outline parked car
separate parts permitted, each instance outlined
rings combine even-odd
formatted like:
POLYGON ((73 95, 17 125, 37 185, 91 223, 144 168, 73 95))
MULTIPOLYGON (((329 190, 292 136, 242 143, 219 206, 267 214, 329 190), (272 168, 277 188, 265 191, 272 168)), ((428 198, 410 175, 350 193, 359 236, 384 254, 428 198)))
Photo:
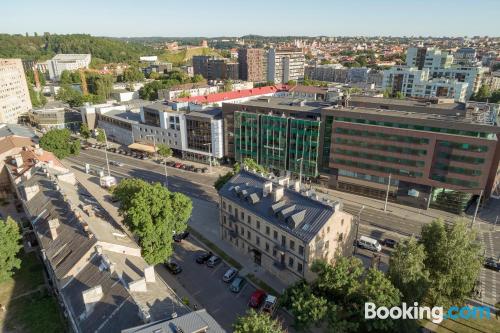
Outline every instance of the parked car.
POLYGON ((266 297, 266 293, 262 290, 257 289, 259 290, 254 291, 251 296, 249 301, 248 305, 253 308, 259 308, 260 306, 264 301, 266 297))
POLYGON ((184 170, 187 170, 187 165, 183 164, 180 168, 184 170))
POLYGON ((384 246, 392 248, 395 248, 396 244, 397 246, 397 241, 392 239, 387 238, 385 239, 380 243, 384 246))
POLYGON ((167 160, 166 165, 171 167, 175 166, 176 162, 172 161, 168 161, 167 160))
POLYGON ((276 310, 277 306, 277 297, 272 295, 267 295, 263 306, 261 310, 263 312, 273 315, 276 310))
POLYGON ((185 231, 178 234, 176 234, 173 236, 173 240, 176 242, 180 242, 185 239, 189 236, 189 232, 185 231))
POLYGON ((231 284, 229 290, 235 293, 239 293, 242 289, 246 283, 246 281, 244 278, 240 277, 236 277, 231 284))
POLYGON ((202 169, 200 168, 195 168, 194 172, 195 171, 197 173, 201 173, 202 171, 202 169))
POLYGON ((208 168, 204 167, 203 169, 202 167, 202 172, 204 173, 208 172, 208 168))
POLYGON ((209 251, 210 252, 204 252, 200 254, 196 257, 196 262, 199 264, 205 264, 213 255, 213 253, 209 251))
POLYGON ((223 276, 222 280, 227 283, 231 282, 237 275, 238 274, 238 270, 232 267, 228 269, 223 276))
POLYGON ((92 149, 93 148, 96 148, 96 144, 91 144, 92 149))
POLYGON ((110 164, 112 165, 121 167, 125 165, 122 162, 118 161, 116 161, 110 160, 109 163, 110 164))
POLYGON ((377 252, 381 252, 382 248, 379 242, 375 239, 369 237, 363 236, 362 235, 358 241, 357 240, 358 247, 366 249, 377 252))
POLYGON ((217 256, 213 255, 208 259, 207 264, 207 266, 212 268, 216 266, 221 262, 221 258, 217 256))
POLYGON ((140 159, 141 158, 143 160, 148 160, 149 159, 147 155, 141 155, 140 159))
POLYGON ((484 267, 492 270, 499 271, 500 271, 500 262, 494 258, 493 257, 489 257, 485 259, 484 263, 484 267))
POLYGON ((178 162, 173 166, 176 168, 180 168, 184 165, 183 164, 178 162))
POLYGON ((186 168, 186 170, 190 171, 194 171, 195 167, 192 165, 187 165, 186 168))
POLYGON ((173 274, 180 274, 178 273, 182 272, 182 267, 176 262, 172 260, 164 264, 168 271, 169 271, 173 274))

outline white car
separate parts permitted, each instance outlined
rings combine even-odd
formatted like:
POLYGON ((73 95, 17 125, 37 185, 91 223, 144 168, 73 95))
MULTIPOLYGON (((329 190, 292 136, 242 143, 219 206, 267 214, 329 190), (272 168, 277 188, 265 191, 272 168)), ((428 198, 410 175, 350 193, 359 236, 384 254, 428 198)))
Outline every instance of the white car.
POLYGON ((121 167, 125 165, 121 162, 117 161, 109 161, 109 164, 116 166, 117 166, 121 167))
POLYGON ((223 279, 224 282, 228 283, 232 281, 237 275, 238 274, 238 270, 234 268, 229 268, 224 275, 222 279, 223 279))

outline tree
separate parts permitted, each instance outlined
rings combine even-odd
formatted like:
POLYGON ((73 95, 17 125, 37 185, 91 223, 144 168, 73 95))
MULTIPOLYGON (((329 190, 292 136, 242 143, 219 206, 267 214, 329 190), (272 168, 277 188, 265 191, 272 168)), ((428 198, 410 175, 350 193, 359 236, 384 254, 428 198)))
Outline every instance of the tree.
POLYGON ((5 220, 0 219, 0 244, 2 244, 0 252, 0 283, 5 281, 11 277, 14 269, 19 269, 21 265, 21 260, 16 256, 22 247, 21 242, 21 236, 18 225, 11 217, 7 217, 7 219, 5 220))
POLYGON ((215 187, 218 192, 224 185, 228 181, 235 175, 235 173, 231 171, 230 171, 223 175, 219 175, 218 179, 214 182, 214 187, 215 187))
POLYGON ((82 123, 80 127, 80 133, 83 138, 88 139, 90 137, 91 133, 89 128, 87 124, 83 122, 82 123))
POLYGON ((104 129, 98 128, 96 130, 96 138, 97 142, 104 143, 106 140, 106 135, 104 129))
POLYGON ((297 81, 295 80, 290 80, 286 83, 291 86, 295 86, 297 85, 297 81))
POLYGON ((314 294, 312 288, 308 285, 306 281, 300 281, 286 290, 281 300, 281 304, 292 312, 295 318, 295 326, 299 329, 307 329, 312 322, 319 326, 322 320, 326 317, 328 309, 328 301, 322 297, 314 294))
POLYGON ((318 292, 321 295, 332 301, 342 300, 343 302, 347 302, 349 297, 350 297, 355 293, 359 286, 359 280, 363 273, 363 266, 361 260, 355 257, 348 258, 343 256, 336 256, 335 262, 334 266, 322 260, 315 261, 312 266, 312 271, 318 275, 318 278, 315 283, 315 288, 318 292))
POLYGON ((240 316, 237 320, 233 326, 233 332, 236 333, 283 333, 287 332, 283 328, 280 322, 273 318, 267 314, 262 312, 257 312, 252 309, 244 316, 240 316))
POLYGON ((397 99, 405 99, 405 95, 402 92, 398 91, 397 91, 394 96, 397 99))
POLYGON ((405 240, 401 243, 397 245, 395 250, 392 254, 390 258, 388 276, 391 281, 401 292, 403 296, 403 300, 407 302, 421 301, 427 290, 428 286, 428 271, 426 270, 424 262, 426 257, 424 246, 416 241, 412 236, 410 239, 405 240))
POLYGON ((122 200, 120 204, 120 212, 124 217, 124 221, 137 238, 138 237, 144 259, 151 265, 162 263, 166 261, 173 253, 172 246, 172 237, 174 233, 178 233, 186 230, 188 218, 190 217, 192 209, 192 201, 186 196, 179 193, 171 192, 159 183, 151 184, 133 179, 124 179, 117 186, 113 192, 113 195, 122 200))
POLYGON ((392 89, 390 88, 386 88, 383 92, 383 98, 391 98, 392 94, 392 89))
POLYGON ((490 92, 490 87, 486 85, 481 85, 481 86, 478 90, 471 98, 472 100, 481 101, 485 101, 491 97, 492 95, 491 90, 490 92))
POLYGON ((192 83, 197 83, 205 81, 205 79, 202 75, 198 74, 195 74, 191 79, 192 83))
POLYGON ((144 80, 144 76, 143 72, 139 69, 135 67, 130 67, 125 69, 123 73, 120 77, 121 82, 139 82, 144 80))
POLYGON ((107 74, 103 75, 98 74, 94 73, 87 73, 86 76, 88 91, 92 94, 99 96, 105 100, 109 98, 113 89, 113 77, 107 74))
POLYGON ((158 144, 157 147, 157 151, 159 155, 165 158, 172 156, 172 149, 168 146, 165 144, 158 144))
POLYGON ((231 80, 225 80, 224 83, 223 89, 225 92, 229 92, 233 90, 233 81, 231 80))
POLYGON ((425 249, 426 254, 425 265, 429 272, 430 287, 426 299, 430 304, 444 306, 462 304, 473 289, 478 278, 482 264, 481 255, 481 246, 476 240, 477 234, 475 230, 469 230, 467 226, 468 221, 462 220, 457 221, 450 226, 445 226, 442 220, 434 220, 431 224, 423 225, 421 235, 421 242, 425 249))
POLYGON ((181 92, 178 97, 181 98, 186 98, 191 96, 189 92, 185 90, 181 92))
POLYGON ((68 156, 73 155, 78 155, 80 148, 80 140, 72 140, 70 131, 67 129, 52 129, 42 136, 40 140, 40 145, 42 148, 55 154, 57 158, 62 159, 68 156))
POLYGON ((47 102, 47 100, 45 96, 39 92, 34 90, 33 86, 32 85, 28 83, 28 90, 30 97, 31 102, 33 107, 36 108, 43 107, 47 102))

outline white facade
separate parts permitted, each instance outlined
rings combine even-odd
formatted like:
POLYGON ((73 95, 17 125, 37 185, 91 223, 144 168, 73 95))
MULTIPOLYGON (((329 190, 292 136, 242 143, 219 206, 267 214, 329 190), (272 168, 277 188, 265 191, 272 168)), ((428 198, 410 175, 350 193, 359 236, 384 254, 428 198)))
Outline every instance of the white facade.
POLYGON ((305 57, 303 53, 300 49, 294 49, 278 50, 271 48, 268 52, 268 57, 267 61, 268 65, 267 77, 267 81, 277 83, 286 83, 291 80, 297 81, 301 81, 304 79, 305 57))
POLYGON ((0 59, 0 123, 17 123, 19 115, 26 114, 32 107, 32 105, 21 59, 0 59))
POLYGON ((61 73, 65 70, 73 71, 82 68, 89 68, 91 60, 91 54, 58 54, 51 59, 52 60, 47 61, 49 76, 51 80, 59 80, 61 73))

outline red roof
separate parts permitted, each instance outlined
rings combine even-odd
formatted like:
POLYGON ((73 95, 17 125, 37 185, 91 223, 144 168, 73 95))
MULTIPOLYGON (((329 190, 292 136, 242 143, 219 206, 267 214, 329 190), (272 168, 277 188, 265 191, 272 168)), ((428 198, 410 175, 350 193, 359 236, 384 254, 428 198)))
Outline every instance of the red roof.
POLYGON ((207 104, 230 100, 238 99, 242 98, 262 95, 274 93, 281 91, 286 91, 287 89, 286 85, 275 85, 273 86, 267 86, 255 88, 244 90, 239 90, 230 92, 226 92, 211 94, 203 96, 199 96, 179 98, 175 99, 174 102, 187 102, 199 104, 207 104))

